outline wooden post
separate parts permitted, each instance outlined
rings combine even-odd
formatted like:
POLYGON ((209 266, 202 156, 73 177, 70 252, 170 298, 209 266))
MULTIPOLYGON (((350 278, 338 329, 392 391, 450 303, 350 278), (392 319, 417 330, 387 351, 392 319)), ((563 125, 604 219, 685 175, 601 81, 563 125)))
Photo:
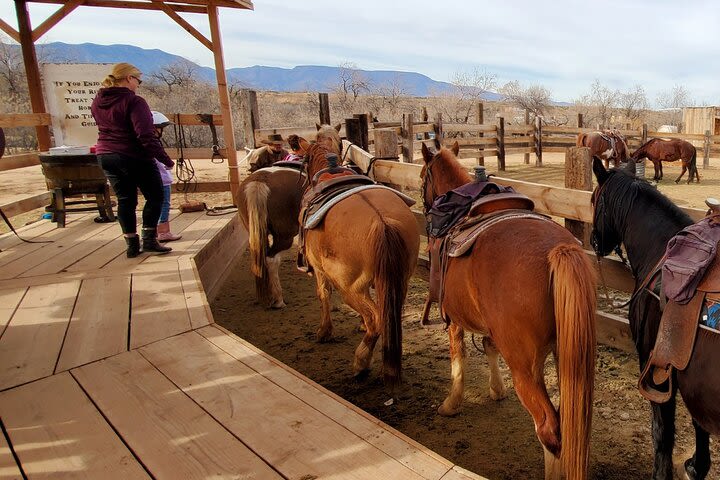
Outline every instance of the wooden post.
POLYGON ((503 117, 498 117, 497 140, 497 157, 498 171, 505 171, 505 126, 503 117))
POLYGON ((703 168, 705 169, 709 167, 710 153, 710 148, 711 140, 710 142, 711 131, 706 129, 705 134, 703 152, 703 168))
POLYGON ((583 115, 582 113, 578 113, 577 116, 577 127, 579 128, 583 128, 583 115))
MULTIPOLYGON (((422 121, 424 122, 428 122, 429 118, 427 107, 423 106, 422 109, 422 121)), ((426 140, 430 138, 429 133, 430 132, 424 132, 422 137, 426 140)))
POLYGON ((403 162, 408 163, 414 163, 414 153, 413 148, 414 142, 413 113, 409 113, 407 114, 403 114, 402 131, 402 141, 403 145, 402 150, 403 158, 403 162))
POLYGON ((435 137, 440 144, 442 144, 444 139, 443 124, 442 113, 438 112, 436 115, 435 123, 434 127, 435 137))
POLYGON ((222 115, 223 127, 223 136, 227 154, 230 182, 230 188, 233 200, 235 205, 239 205, 239 176, 237 160, 237 150, 234 135, 233 120, 230 106, 225 67, 223 57, 222 43, 218 18, 218 7, 213 4, 208 4, 207 8, 216 73, 220 106, 222 115))
POLYGON ((329 101, 329 97, 328 93, 319 93, 319 119, 321 125, 331 125, 330 112, 329 101))
MULTIPOLYGON (((565 169, 565 187, 574 189, 592 191, 592 161, 589 147, 570 147, 566 150, 565 169)), ((582 241, 584 246, 589 247, 589 242, 591 229, 589 224, 583 222, 571 220, 565 220, 565 227, 577 238, 582 241)))
MULTIPOLYGON (((477 109, 476 113, 477 119, 477 123, 482 126, 484 122, 484 105, 481 101, 477 105, 477 109)), ((477 160, 477 165, 484 166, 485 164, 483 151, 485 146, 481 145, 478 147, 479 153, 477 160)), ((484 132, 478 132, 478 136, 482 139, 484 136, 484 132)))
POLYGON ((377 129, 374 131, 375 141, 375 158, 379 159, 399 161, 398 150, 398 137, 396 131, 391 128, 386 128, 384 129, 377 129))
POLYGON ((258 109, 257 96, 255 90, 242 89, 240 96, 240 117, 242 137, 242 146, 249 148, 256 148, 254 131, 260 127, 259 122, 259 113, 258 109))
MULTIPOLYGON (((31 106, 33 113, 47 113, 42 90, 40 75, 34 43, 32 37, 32 29, 26 0, 16 0, 15 4, 21 48, 25 69, 29 91, 31 106)), ((49 126, 37 126, 35 127, 39 151, 48 151, 51 145, 49 126)))
POLYGON ((641 135, 641 146, 648 142, 648 128, 647 124, 644 123, 642 126, 641 135))
MULTIPOLYGON (((526 109, 525 112, 525 116, 524 120, 525 122, 525 126, 530 125, 530 113, 528 109, 526 109)), ((524 164, 529 165, 530 157, 529 153, 525 153, 524 156, 524 164)))
POLYGON ((542 120, 540 116, 535 117, 535 142, 536 158, 536 162, 535 167, 542 167, 542 120))
POLYGON ((359 118, 345 118, 345 123, 346 139, 350 142, 359 147, 364 149, 362 146, 362 138, 360 122, 359 118))
POLYGON ((362 148, 362 149, 369 152, 369 141, 368 114, 354 114, 353 117, 359 121, 359 140, 361 142, 356 144, 362 148))

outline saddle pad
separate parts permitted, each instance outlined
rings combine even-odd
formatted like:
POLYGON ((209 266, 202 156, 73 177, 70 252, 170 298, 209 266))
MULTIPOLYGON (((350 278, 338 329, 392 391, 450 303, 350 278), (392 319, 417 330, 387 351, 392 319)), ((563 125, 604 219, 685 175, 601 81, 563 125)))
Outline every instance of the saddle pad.
POLYGON ((271 173, 279 171, 291 171, 305 175, 305 172, 299 169, 295 168, 291 166, 273 165, 274 166, 264 167, 256 171, 260 171, 267 172, 271 173))
POLYGON ((504 210, 496 213, 492 213, 482 219, 479 223, 473 224, 476 220, 470 219, 472 226, 468 228, 459 230, 450 234, 447 249, 449 257, 459 257, 467 253, 472 246, 479 235, 490 227, 498 223, 506 220, 522 218, 527 218, 545 221, 551 221, 547 216, 525 210, 504 210))
POLYGON ((321 222, 326 214, 334 205, 348 197, 358 192, 370 189, 383 189, 391 191, 399 197, 409 206, 415 205, 415 200, 408 196, 394 189, 381 185, 362 185, 343 192, 329 200, 322 207, 307 218, 303 226, 306 229, 311 229, 317 227, 321 222))
POLYGON ((700 325, 717 333, 720 333, 720 296, 712 296, 708 295, 705 300, 705 304, 700 319, 700 325))

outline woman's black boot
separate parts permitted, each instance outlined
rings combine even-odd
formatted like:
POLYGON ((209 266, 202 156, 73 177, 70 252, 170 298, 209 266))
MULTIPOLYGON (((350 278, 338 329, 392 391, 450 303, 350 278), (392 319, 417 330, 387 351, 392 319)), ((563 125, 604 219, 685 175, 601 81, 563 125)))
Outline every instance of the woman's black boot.
POLYGON ((133 236, 124 236, 127 245, 127 249, 126 253, 128 258, 133 258, 138 256, 140 252, 140 240, 138 235, 134 234, 133 236))
POLYGON ((152 228, 142 227, 142 248, 144 252, 148 252, 167 253, 173 249, 164 245, 158 242, 157 237, 157 233, 156 228, 152 228))

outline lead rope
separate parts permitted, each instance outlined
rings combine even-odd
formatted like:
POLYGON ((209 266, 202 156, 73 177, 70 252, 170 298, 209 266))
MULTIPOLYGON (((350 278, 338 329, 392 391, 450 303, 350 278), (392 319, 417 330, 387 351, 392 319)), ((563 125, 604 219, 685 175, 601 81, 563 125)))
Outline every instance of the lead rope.
POLYGON ((187 147, 184 129, 180 121, 181 117, 179 113, 175 115, 175 122, 173 126, 175 137, 177 147, 179 151, 179 157, 176 163, 176 175, 178 182, 176 189, 184 194, 185 201, 189 202, 187 195, 191 190, 190 182, 194 180, 193 191, 197 189, 197 182, 195 175, 194 168, 190 160, 184 158, 184 149, 187 147))

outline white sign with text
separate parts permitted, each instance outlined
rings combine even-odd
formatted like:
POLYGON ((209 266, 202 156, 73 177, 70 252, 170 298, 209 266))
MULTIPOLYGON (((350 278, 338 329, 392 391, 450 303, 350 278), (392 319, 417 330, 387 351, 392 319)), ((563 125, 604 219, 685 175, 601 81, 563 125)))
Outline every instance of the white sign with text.
POLYGON ((47 106, 52 118, 52 123, 55 146, 90 146, 95 144, 97 140, 97 128, 90 109, 93 100, 103 80, 111 68, 111 64, 43 64, 43 82, 47 106))

